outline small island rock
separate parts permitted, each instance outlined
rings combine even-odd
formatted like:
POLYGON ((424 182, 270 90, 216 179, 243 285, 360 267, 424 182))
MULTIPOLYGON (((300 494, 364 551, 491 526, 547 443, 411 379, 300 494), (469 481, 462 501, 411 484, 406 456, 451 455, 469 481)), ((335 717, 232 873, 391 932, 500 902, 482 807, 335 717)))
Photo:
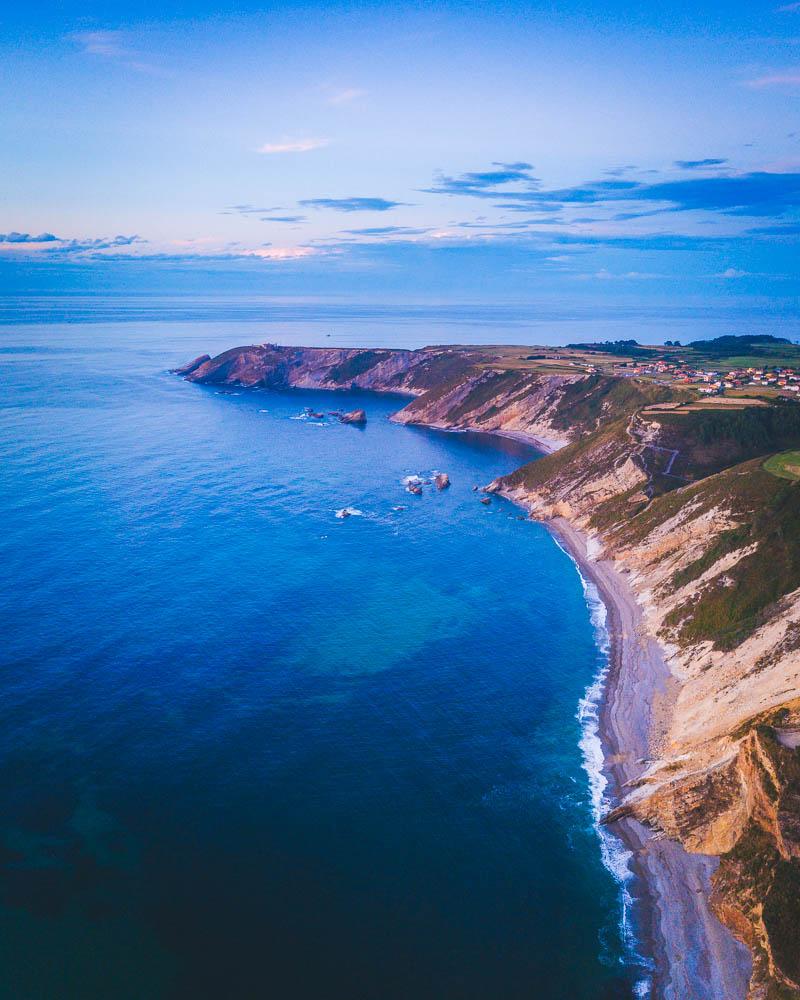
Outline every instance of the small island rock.
POLYGON ((451 484, 448 473, 437 473, 434 479, 434 482, 438 490, 443 490, 449 487, 451 484))
POLYGON ((366 412, 362 409, 358 409, 342 414, 339 418, 342 423, 347 424, 365 424, 367 421, 367 417, 366 412))

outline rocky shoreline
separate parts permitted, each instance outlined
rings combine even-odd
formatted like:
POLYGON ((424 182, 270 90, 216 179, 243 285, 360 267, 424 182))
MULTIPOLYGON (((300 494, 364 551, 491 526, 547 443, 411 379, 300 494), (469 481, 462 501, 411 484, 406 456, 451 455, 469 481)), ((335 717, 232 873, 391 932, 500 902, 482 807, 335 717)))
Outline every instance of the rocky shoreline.
MULTIPOLYGON (((645 957, 653 959, 653 995, 664 1000, 734 1000, 745 997, 752 967, 747 949, 722 925, 710 908, 710 877, 717 865, 716 859, 686 852, 677 842, 660 836, 630 816, 615 823, 613 833, 621 838, 630 851, 641 907, 638 931, 645 957)), ((642 632, 642 613, 624 575, 609 561, 590 556, 590 536, 574 528, 569 522, 559 518, 547 525, 576 562, 583 576, 594 584, 607 610, 607 624, 610 640, 610 668, 601 704, 600 733, 614 801, 620 802, 624 787, 641 776, 654 751, 652 706, 668 686, 670 675, 662 649, 642 632)))

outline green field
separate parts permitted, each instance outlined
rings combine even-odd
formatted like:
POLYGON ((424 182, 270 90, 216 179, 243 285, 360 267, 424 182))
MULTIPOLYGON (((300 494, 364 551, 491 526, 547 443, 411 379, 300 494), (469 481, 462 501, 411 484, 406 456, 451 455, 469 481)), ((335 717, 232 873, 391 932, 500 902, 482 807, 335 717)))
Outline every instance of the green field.
POLYGON ((795 481, 800 479, 800 451, 794 450, 781 453, 770 457, 764 464, 765 470, 781 478, 795 481))
POLYGON ((705 356, 697 354, 686 355, 690 358, 694 358, 701 362, 706 368, 722 371, 752 367, 757 368, 790 367, 797 367, 800 362, 800 350, 791 347, 781 351, 765 352, 754 354, 733 355, 725 356, 705 356))

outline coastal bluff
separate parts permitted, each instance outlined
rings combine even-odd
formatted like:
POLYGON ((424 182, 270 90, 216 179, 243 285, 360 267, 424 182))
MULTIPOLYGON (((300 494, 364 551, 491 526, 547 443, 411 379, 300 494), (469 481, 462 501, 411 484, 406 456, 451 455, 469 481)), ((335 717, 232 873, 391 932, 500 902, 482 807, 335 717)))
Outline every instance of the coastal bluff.
MULTIPOLYGON (((644 703, 627 706, 642 730, 645 751, 618 726, 614 754, 626 759, 626 770, 617 772, 616 803, 606 822, 646 833, 626 835, 646 880, 649 858, 670 843, 703 860, 711 880, 690 891, 704 893, 711 911, 748 950, 747 985, 725 994, 713 972, 695 974, 692 996, 782 1000, 800 993, 800 481, 770 472, 769 457, 800 446, 800 404, 780 397, 742 406, 701 406, 687 388, 602 370, 584 359, 550 363, 551 354, 487 347, 432 347, 419 350, 302 348, 263 344, 198 358, 175 373, 194 383, 231 386, 373 391, 407 396, 392 420, 451 430, 475 430, 519 436, 549 453, 486 487, 518 503, 564 538, 573 532, 578 541, 571 549, 591 577, 594 565, 614 580, 602 594, 613 604, 616 585, 632 595, 629 626, 612 639, 617 656, 604 713, 621 712, 620 697, 644 703), (648 643, 659 650, 666 676, 631 682, 636 647, 648 643)), ((657 996, 687 997, 675 950, 655 945, 657 996)), ((713 965, 716 953, 710 945, 705 960, 713 965)))

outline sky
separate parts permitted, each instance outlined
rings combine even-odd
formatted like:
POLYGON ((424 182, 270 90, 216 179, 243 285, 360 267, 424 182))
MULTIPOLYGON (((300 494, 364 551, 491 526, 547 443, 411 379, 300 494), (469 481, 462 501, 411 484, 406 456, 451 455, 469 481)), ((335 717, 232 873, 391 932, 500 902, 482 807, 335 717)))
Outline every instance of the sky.
POLYGON ((800 334, 800 3, 762 0, 692 3, 683 0, 576 2, 247 4, 165 0, 159 7, 124 1, 64 3, 6 6, 0 26, 0 293, 87 290, 244 292, 374 301, 638 303, 767 308, 787 330, 800 334))

